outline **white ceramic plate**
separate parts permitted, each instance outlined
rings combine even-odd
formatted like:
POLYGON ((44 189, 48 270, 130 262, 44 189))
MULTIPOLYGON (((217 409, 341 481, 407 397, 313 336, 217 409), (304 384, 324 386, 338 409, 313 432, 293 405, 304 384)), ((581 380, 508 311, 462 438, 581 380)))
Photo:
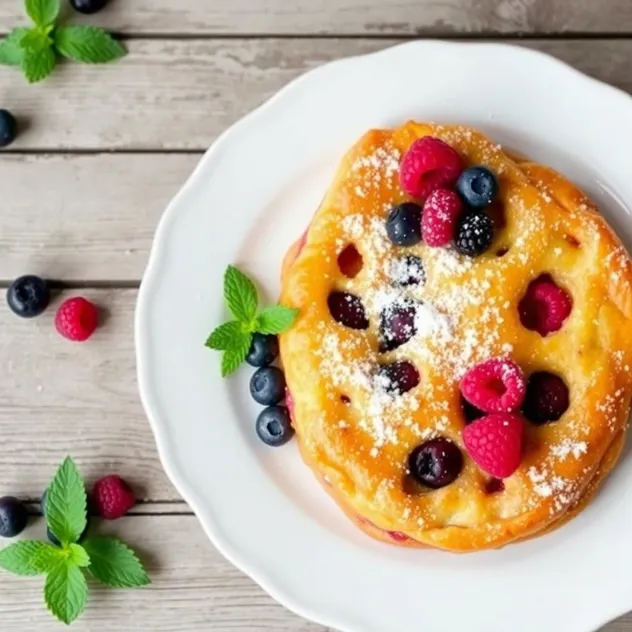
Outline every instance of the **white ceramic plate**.
POLYGON ((219 376, 219 357, 202 346, 209 331, 226 317, 221 296, 224 267, 233 262, 256 278, 268 300, 276 298, 281 259, 287 247, 303 231, 323 194, 343 152, 368 128, 397 125, 409 118, 465 123, 484 129, 499 142, 560 169, 591 193, 627 244, 632 244, 632 180, 632 100, 626 95, 586 77, 552 58, 522 48, 482 44, 452 44, 425 41, 410 43, 372 55, 332 63, 306 74, 225 133, 212 147, 162 218, 138 300, 136 338, 140 391, 167 473, 199 518, 212 541, 235 564, 262 585, 276 599, 304 617, 346 632, 401 632, 408 630, 490 632, 591 632, 632 607, 632 460, 624 458, 594 503, 571 524, 550 535, 498 551, 459 556, 433 551, 399 549, 372 541, 351 526, 301 462, 294 444, 275 450, 260 444, 253 431, 258 408, 248 397, 249 369, 224 382, 219 376))

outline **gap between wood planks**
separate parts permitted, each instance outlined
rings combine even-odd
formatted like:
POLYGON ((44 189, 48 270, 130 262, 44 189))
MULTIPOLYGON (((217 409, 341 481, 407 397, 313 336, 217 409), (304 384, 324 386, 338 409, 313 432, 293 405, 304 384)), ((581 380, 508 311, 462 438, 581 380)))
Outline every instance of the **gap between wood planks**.
MULTIPOLYGON (((168 500, 163 501, 149 500, 141 500, 137 501, 136 505, 128 512, 127 516, 131 517, 136 516, 192 516, 195 515, 184 501, 168 500)), ((35 498, 29 498, 24 500, 30 515, 37 516, 41 516, 40 501, 35 498)))

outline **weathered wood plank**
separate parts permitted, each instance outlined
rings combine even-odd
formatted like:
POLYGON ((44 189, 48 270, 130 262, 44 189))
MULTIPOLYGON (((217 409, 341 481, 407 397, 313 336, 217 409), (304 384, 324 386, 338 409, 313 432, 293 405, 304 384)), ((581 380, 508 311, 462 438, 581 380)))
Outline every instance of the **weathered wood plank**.
MULTIPOLYGON (((325 628, 306 622, 277 604, 249 579, 224 560, 207 539, 194 516, 135 516, 122 519, 114 523, 97 525, 96 530, 121 537, 138 551, 147 565, 153 585, 141 590, 107 590, 91 584, 88 607, 82 618, 72 626, 78 632, 116 632, 133 630, 157 632, 207 631, 222 632, 282 631, 287 632, 328 632, 325 628)), ((23 632, 27 630, 58 632, 61 625, 53 620, 43 604, 41 578, 15 578, 4 572, 1 576, 0 605, 3 632, 23 632)), ((39 519, 27 531, 27 537, 44 538, 44 522, 39 519)))
MULTIPOLYGON (((65 63, 54 76, 42 84, 28 86, 14 69, 0 66, 0 84, 4 87, 2 104, 28 123, 13 149, 104 149, 166 150, 173 149, 203 150, 229 125, 261 103, 293 78, 318 65, 337 58, 370 52, 395 44, 397 40, 339 39, 276 39, 254 40, 232 39, 228 40, 132 40, 129 44, 130 56, 104 68, 65 63)), ((632 56, 631 40, 536 40, 524 42, 527 46, 553 54, 589 74, 632 92, 632 76, 629 71, 629 60, 632 56)))
POLYGON ((199 160, 199 155, 158 154, 80 155, 6 155, 0 155, 0 171, 2 182, 2 229, 0 233, 0 280, 9 280, 28 271, 67 281, 127 281, 139 279, 146 263, 148 249, 158 218, 199 160))
MULTIPOLYGON (((456 33, 472 34, 489 33, 564 33, 568 32, 617 33, 632 32, 632 7, 627 0, 600 0, 598 9, 594 0, 340 0, 334 3, 297 0, 290 3, 283 0, 230 0, 189 0, 182 2, 167 0, 134 0, 134 2, 112 2, 109 8, 97 15, 85 17, 73 16, 74 21, 100 24, 119 32, 133 34, 246 34, 263 35, 332 34, 337 35, 394 34, 429 34, 437 36, 450 36, 456 33)), ((23 21, 20 2, 0 2, 0 30, 4 31, 23 21)))
MULTIPOLYGON (((85 290, 80 293, 102 307, 103 325, 91 340, 82 344, 68 342, 58 335, 53 327, 54 307, 59 303, 59 296, 45 314, 33 321, 18 319, 4 306, 0 310, 0 346, 2 354, 0 389, 0 496, 9 494, 38 499, 59 464, 69 452, 75 458, 88 482, 109 472, 118 472, 132 483, 141 498, 153 500, 178 500, 179 496, 168 481, 159 463, 152 434, 140 403, 136 385, 133 334, 133 313, 136 294, 135 290, 85 290)), ((66 292, 65 297, 80 292, 66 292)))
POLYGON ((628 614, 602 628, 601 632, 632 632, 632 614, 628 614))

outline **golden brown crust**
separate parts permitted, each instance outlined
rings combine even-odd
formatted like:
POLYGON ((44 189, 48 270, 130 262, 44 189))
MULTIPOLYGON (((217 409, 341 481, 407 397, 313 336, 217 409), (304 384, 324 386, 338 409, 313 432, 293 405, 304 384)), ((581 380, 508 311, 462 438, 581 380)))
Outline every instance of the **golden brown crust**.
POLYGON ((614 234, 596 208, 577 187, 550 168, 510 157, 483 135, 466 127, 409 123, 395 130, 371 131, 347 154, 302 243, 293 245, 284 262, 282 301, 301 310, 297 325, 281 337, 281 355, 295 407, 295 423, 303 458, 354 522, 372 536, 406 546, 432 546, 454 551, 469 551, 501 546, 555 529, 582 510, 616 462, 624 438, 632 391, 632 262, 614 234), (421 244, 405 251, 423 259, 428 282, 414 297, 429 306, 426 334, 388 354, 378 354, 379 311, 392 260, 401 254, 382 235, 386 209, 407 198, 398 185, 398 160, 414 140, 425 135, 437 136, 452 145, 469 164, 484 164, 498 174, 504 215, 491 250, 472 262, 444 249, 431 249, 421 244), (481 359, 509 353, 529 373, 543 369, 562 375, 570 388, 571 406, 560 422, 538 427, 529 424, 523 462, 499 494, 486 493, 487 478, 468 457, 456 483, 432 492, 409 488, 406 471, 407 454, 427 437, 443 435, 460 445, 464 422, 457 385, 464 370, 481 359), (543 338, 521 326, 516 306, 529 282, 542 273, 550 273, 573 297, 573 312, 559 333, 543 338), (401 359, 412 361, 423 375, 419 387, 396 400, 378 399, 365 382, 366 367, 401 359), (331 320, 326 301, 333 288, 351 292, 364 299, 372 323, 367 331, 347 330, 331 320), (364 267, 356 278, 344 278, 337 265, 337 255, 352 242, 363 256, 364 267))

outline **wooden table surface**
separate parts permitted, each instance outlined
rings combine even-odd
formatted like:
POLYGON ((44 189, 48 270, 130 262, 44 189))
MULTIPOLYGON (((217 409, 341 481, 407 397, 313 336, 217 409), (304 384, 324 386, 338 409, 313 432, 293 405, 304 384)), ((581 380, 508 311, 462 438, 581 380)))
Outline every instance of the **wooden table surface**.
MULTIPOLYGON (((130 54, 122 61, 100 68, 65 64, 43 84, 28 86, 14 70, 0 67, 0 105, 19 116, 23 129, 18 141, 0 154, 0 282, 5 287, 13 277, 29 272, 59 279, 108 310, 107 323, 89 343, 77 346, 61 339, 52 328, 53 309, 32 323, 15 318, 4 305, 0 309, 0 494, 20 495, 36 502, 62 457, 72 453, 89 481, 109 471, 120 472, 138 488, 141 500, 130 516, 103 528, 115 531, 144 553, 154 584, 143 591, 95 591, 75 630, 177 632, 210 630, 312 632, 325 630, 284 610, 218 554, 163 472, 137 392, 132 327, 135 299, 158 217, 217 135, 297 75, 333 59, 378 50, 415 37, 502 40, 545 51, 598 78, 632 92, 632 0, 111 0, 109 8, 85 21, 109 28, 124 39, 130 54)), ((60 630, 42 606, 41 582, 0 574, 0 625, 3 631, 60 630)), ((23 22, 21 0, 0 0, 0 34, 23 22)), ((632 615, 604 627, 607 632, 632 632, 632 615)), ((43 537, 43 520, 35 519, 30 533, 43 537)))

